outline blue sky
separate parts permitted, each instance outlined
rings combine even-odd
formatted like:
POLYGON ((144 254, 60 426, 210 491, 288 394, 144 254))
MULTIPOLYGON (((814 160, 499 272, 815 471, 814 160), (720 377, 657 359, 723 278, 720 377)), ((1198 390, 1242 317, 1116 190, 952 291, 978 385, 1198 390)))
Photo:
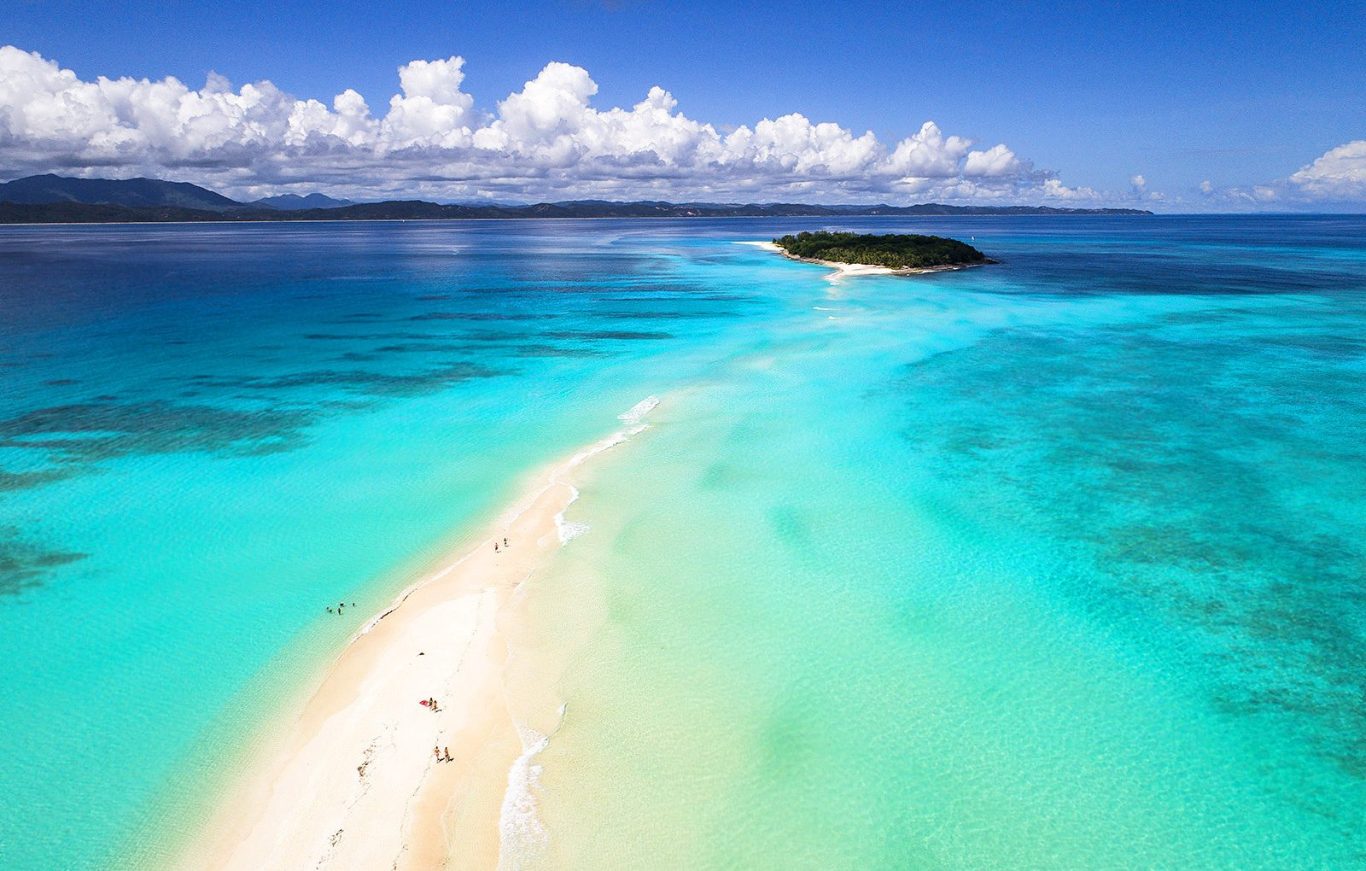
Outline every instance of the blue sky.
MULTIPOLYGON (((1017 160, 1009 198, 1035 200, 1041 178, 1050 174, 1067 190, 1110 200, 1163 195, 1162 206, 1210 207, 1226 200, 1201 199, 1200 185, 1234 199, 1262 185, 1267 192, 1332 150, 1366 138, 1366 5, 1318 3, 1172 4, 794 3, 783 4, 542 2, 493 7, 466 3, 205 4, 177 2, 104 4, 10 0, 0 42, 40 55, 88 82, 99 76, 181 80, 193 90, 212 69, 239 87, 264 78, 293 98, 315 98, 327 104, 347 87, 360 93, 377 119, 399 87, 397 68, 411 61, 463 57, 461 91, 473 100, 460 122, 473 130, 554 60, 582 68, 596 85, 593 108, 633 107, 657 84, 676 99, 675 112, 712 126, 719 136, 793 113, 843 128, 856 138, 871 130, 888 153, 928 121, 983 150, 1002 143, 1017 160)), ((1357 151, 1350 149, 1314 180, 1317 199, 1298 183, 1262 205, 1299 208, 1366 201, 1366 178, 1357 179, 1357 151)), ((780 190, 862 200, 879 193, 1002 196, 1001 188, 929 185, 867 189, 822 180, 780 190)), ((593 190, 602 167, 573 182, 547 186, 543 192, 593 190)), ((25 156, 7 156, 0 137, 0 170, 12 173, 32 166, 25 156)), ((223 170, 219 186, 251 186, 251 172, 223 170)), ((261 173, 262 184, 288 186, 314 180, 261 173)), ((446 164, 426 176, 475 177, 446 164)), ((155 158, 151 163, 184 169, 196 161, 155 158)), ((725 193, 727 183, 713 180, 699 191, 725 193)), ((402 178, 385 168, 380 184, 396 185, 402 178)), ((519 192, 514 184, 496 186, 503 199, 519 192)), ((542 193, 535 181, 523 185, 528 196, 542 193)))

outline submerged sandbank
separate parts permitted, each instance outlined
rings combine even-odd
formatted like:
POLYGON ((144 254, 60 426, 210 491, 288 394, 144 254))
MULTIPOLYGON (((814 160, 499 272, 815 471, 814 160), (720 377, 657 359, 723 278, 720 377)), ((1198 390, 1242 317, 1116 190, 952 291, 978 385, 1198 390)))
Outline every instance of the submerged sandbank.
POLYGON ((405 590, 388 608, 365 624, 318 679, 313 694, 286 718, 269 750, 263 750, 226 794, 202 832, 190 834, 176 867, 202 869, 387 868, 496 867, 509 841, 536 834, 526 772, 545 737, 515 721, 502 677, 509 653, 505 634, 521 584, 542 568, 579 528, 565 522, 563 512, 579 495, 569 476, 586 461, 646 429, 643 418, 659 401, 652 396, 621 416, 626 427, 550 467, 518 502, 475 543, 405 590), (421 701, 436 698, 435 711, 421 701))

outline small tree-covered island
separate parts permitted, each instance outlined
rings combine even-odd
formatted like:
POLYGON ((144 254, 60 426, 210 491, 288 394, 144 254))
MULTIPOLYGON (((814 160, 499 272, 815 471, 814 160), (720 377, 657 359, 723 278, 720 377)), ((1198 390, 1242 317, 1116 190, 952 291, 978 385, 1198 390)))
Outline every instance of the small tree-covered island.
POLYGON ((909 234, 865 234, 819 231, 782 236, 773 240, 774 244, 788 256, 801 260, 836 265, 864 265, 909 272, 960 268, 994 262, 977 249, 961 241, 938 236, 909 234))

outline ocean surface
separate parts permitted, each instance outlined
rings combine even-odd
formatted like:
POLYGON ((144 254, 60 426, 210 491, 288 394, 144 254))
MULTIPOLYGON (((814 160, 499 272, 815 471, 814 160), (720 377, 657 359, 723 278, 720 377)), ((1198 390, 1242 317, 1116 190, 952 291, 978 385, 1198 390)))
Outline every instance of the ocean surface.
POLYGON ((164 842, 196 814, 257 726, 424 565, 503 509, 535 469, 621 427, 617 416, 651 394, 660 398, 648 431, 595 461, 567 518, 576 535, 528 589, 510 677, 525 669, 528 752, 512 781, 522 793, 504 827, 508 864, 536 868, 1366 868, 1366 217, 1157 217, 683 220, 28 227, 0 228, 0 868, 16 871, 156 865, 164 842), (939 233, 971 241, 1000 264, 933 276, 828 279, 828 271, 739 243, 820 227, 939 233))

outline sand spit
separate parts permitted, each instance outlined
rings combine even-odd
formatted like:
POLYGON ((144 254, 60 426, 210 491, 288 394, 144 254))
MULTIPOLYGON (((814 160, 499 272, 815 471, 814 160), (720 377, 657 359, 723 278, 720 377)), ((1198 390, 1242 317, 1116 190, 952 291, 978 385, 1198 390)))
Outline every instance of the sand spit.
POLYGON ((525 797, 511 795, 529 753, 526 731, 510 715, 503 677, 508 651, 504 631, 518 587, 551 560, 565 542, 563 513, 578 495, 568 478, 579 465, 647 428, 641 419, 658 401, 652 397, 622 416, 628 427, 552 466, 524 496, 474 544, 405 590, 390 607, 366 623, 323 673, 312 696, 288 714, 275 741, 224 796, 201 836, 192 835, 176 867, 191 869, 374 869, 493 868, 498 866, 510 812, 525 797), (421 701, 436 698, 436 711, 421 701))

